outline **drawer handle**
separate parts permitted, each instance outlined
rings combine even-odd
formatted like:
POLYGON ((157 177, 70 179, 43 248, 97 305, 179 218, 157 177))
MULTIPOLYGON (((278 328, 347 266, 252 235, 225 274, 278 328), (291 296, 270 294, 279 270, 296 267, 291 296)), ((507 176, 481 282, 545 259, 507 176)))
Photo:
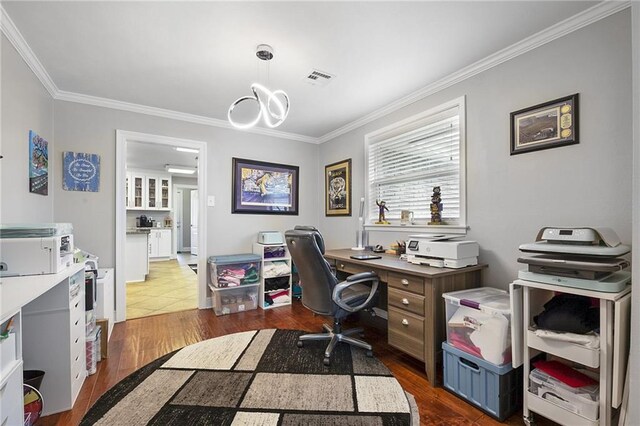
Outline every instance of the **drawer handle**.
POLYGON ((79 318, 78 321, 77 319, 74 325, 76 325, 77 326, 79 322, 79 318))
POLYGON ((344 264, 340 264, 340 267, 343 268, 346 266, 344 264))
POLYGON ((77 380, 79 378, 80 374, 80 372, 78 372, 74 380, 77 380))
POLYGON ((407 319, 403 319, 402 321, 402 325, 404 326, 408 326, 409 325, 409 321, 407 319))
POLYGON ((408 286, 409 285, 409 281, 408 280, 403 278, 401 281, 401 284, 405 286, 408 286))
POLYGON ((79 354, 75 359, 76 363, 77 362, 79 358, 79 354))
POLYGON ((78 308, 79 302, 79 300, 75 305, 74 309, 75 308, 78 308))
POLYGON ((409 300, 407 298, 403 298, 402 300, 402 304, 405 305, 409 305, 409 300))
POLYGON ((475 371, 480 371, 479 367, 477 364, 463 358, 460 358, 459 361, 460 365, 464 367, 469 368, 475 371))
POLYGON ((75 342, 73 343, 78 343, 79 338, 80 337, 76 338, 75 342))

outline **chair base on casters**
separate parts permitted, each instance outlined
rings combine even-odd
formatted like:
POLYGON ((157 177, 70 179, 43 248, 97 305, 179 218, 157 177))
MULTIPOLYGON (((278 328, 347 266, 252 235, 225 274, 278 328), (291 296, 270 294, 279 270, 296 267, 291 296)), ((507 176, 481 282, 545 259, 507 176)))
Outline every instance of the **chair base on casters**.
POLYGON ((303 347, 303 342, 306 341, 331 340, 330 341, 325 351, 323 362, 326 366, 330 365, 330 358, 332 353, 338 342, 342 342, 367 350, 366 355, 372 358, 373 354, 371 345, 364 341, 350 336, 354 334, 359 334, 363 332, 363 328, 355 328, 343 331, 342 330, 340 321, 334 321, 334 328, 325 323, 322 328, 327 332, 325 333, 321 333, 301 335, 298 340, 297 347, 303 347))

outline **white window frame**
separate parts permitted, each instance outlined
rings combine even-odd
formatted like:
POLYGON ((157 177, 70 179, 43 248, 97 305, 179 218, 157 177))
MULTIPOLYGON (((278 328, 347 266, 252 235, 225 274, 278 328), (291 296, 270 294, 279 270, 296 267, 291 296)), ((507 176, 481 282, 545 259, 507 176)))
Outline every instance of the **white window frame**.
POLYGON ((365 222, 370 216, 369 208, 371 193, 369 179, 369 146, 376 143, 410 132, 430 124, 434 116, 455 107, 459 107, 460 157, 460 213, 459 224, 453 225, 428 225, 424 224, 402 225, 397 222, 390 225, 382 225, 370 223, 365 223, 365 229, 376 231, 389 231, 396 232, 400 231, 413 232, 444 232, 448 234, 466 234, 468 227, 466 218, 466 108, 465 95, 415 115, 365 135, 365 166, 364 171, 365 193, 367 210, 365 217, 365 222))

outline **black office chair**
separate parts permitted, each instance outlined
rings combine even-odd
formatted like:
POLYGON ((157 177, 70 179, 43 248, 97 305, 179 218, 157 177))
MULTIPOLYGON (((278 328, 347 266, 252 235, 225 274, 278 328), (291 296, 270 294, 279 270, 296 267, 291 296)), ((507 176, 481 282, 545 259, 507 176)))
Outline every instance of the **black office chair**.
POLYGON ((378 276, 372 272, 366 272, 349 276, 344 282, 338 282, 328 262, 323 258, 324 248, 324 242, 320 233, 314 227, 298 226, 293 230, 285 232, 285 238, 290 254, 299 274, 302 287, 302 302, 305 307, 317 314, 334 317, 333 327, 323 323, 324 333, 300 335, 297 346, 302 347, 305 340, 330 340, 325 352, 323 361, 325 365, 329 365, 332 352, 338 342, 344 342, 365 349, 368 356, 372 356, 372 348, 370 344, 349 336, 363 332, 362 328, 342 330, 341 320, 349 314, 370 307, 373 303, 379 282, 378 276), (370 283, 370 286, 362 283, 370 283))

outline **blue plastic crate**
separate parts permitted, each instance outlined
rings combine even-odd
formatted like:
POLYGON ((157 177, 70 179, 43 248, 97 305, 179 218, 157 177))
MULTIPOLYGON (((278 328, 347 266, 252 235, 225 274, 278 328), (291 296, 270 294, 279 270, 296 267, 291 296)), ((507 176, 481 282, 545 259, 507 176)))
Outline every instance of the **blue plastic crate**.
POLYGON ((482 410, 498 420, 503 421, 517 411, 522 405, 523 380, 522 375, 522 367, 513 370, 511 363, 498 366, 460 350, 444 342, 442 345, 444 370, 443 375, 444 387, 482 410))

